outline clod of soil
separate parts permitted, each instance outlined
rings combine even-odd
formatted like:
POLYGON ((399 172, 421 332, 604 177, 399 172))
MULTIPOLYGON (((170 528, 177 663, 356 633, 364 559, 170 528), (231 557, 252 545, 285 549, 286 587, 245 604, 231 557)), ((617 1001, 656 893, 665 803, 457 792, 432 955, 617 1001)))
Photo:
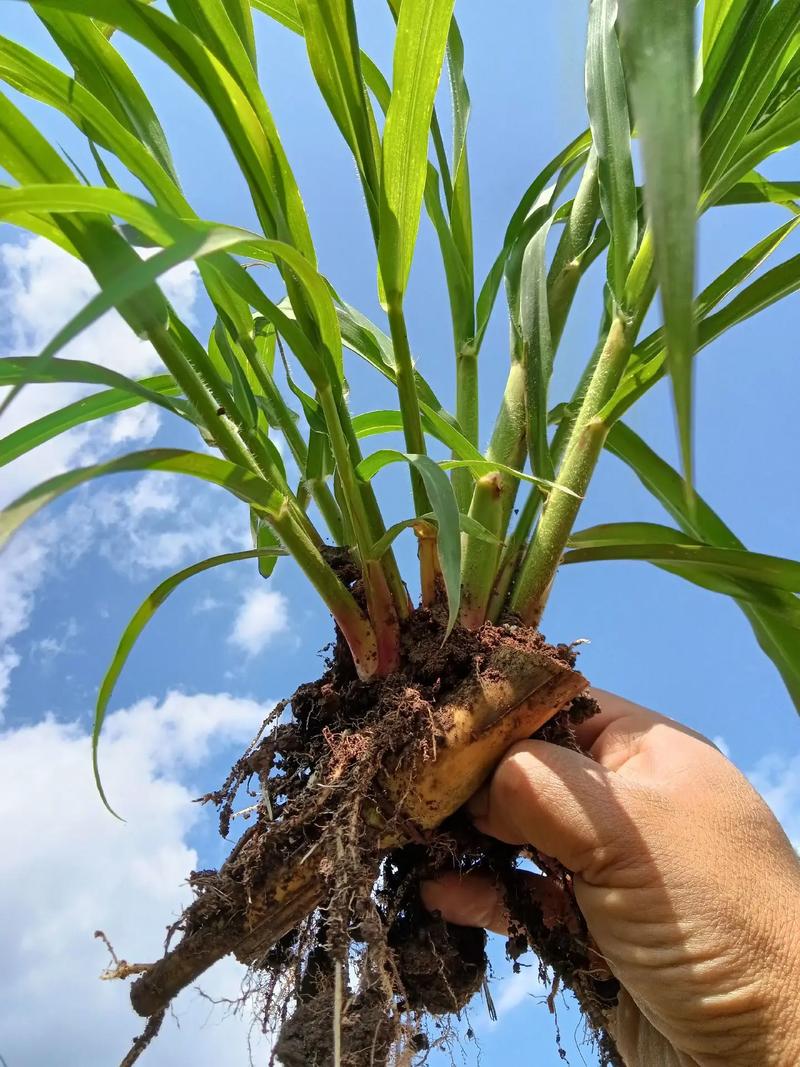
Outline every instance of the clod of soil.
MULTIPOLYGON (((165 1010, 173 996, 229 951, 261 976, 260 1004, 266 1026, 279 1033, 273 1056, 285 1066, 329 1067, 337 1058, 346 1067, 383 1067, 401 1047, 406 1057, 429 1046, 424 1017, 458 1013, 483 984, 486 976, 485 933, 451 926, 423 910, 418 893, 419 879, 443 870, 489 869, 509 890, 508 906, 516 927, 515 953, 532 946, 563 983, 574 990, 610 1064, 619 1062, 605 1032, 604 1017, 615 990, 594 980, 583 925, 575 906, 568 923, 552 925, 528 902, 514 899, 511 887, 518 851, 483 839, 465 819, 447 820, 485 778, 509 743, 532 735, 575 746, 572 724, 597 710, 574 669, 574 649, 548 646, 538 632, 515 625, 486 626, 476 633, 456 629, 445 644, 441 615, 422 608, 414 613, 404 629, 402 669, 383 682, 361 683, 340 640, 320 681, 299 687, 291 701, 277 708, 219 791, 203 799, 219 806, 221 833, 227 836, 240 789, 257 798, 257 817, 220 870, 195 874, 191 881, 196 897, 174 929, 183 939, 132 986, 132 1001, 138 1013, 152 1018, 165 1010)), ((548 875, 569 898, 568 876, 543 860, 548 875)))

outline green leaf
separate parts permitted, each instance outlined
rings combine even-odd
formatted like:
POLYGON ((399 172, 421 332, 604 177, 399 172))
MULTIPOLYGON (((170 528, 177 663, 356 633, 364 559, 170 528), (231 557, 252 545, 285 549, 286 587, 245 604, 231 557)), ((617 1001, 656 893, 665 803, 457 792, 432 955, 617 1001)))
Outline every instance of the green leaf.
MULTIPOLYGON (((720 572, 707 572, 698 567, 675 570, 663 564, 662 568, 710 589, 733 597, 747 618, 761 647, 778 669, 797 708, 800 713, 800 601, 791 594, 723 576, 720 572)), ((631 468, 645 487, 665 508, 687 534, 715 547, 744 549, 744 545, 702 498, 698 497, 692 515, 686 509, 681 479, 677 472, 648 446, 636 433, 623 423, 617 423, 607 437, 606 448, 631 468)))
MULTIPOLYGON (((17 90, 62 112, 93 142, 109 151, 142 182, 160 207, 171 210, 183 219, 197 217, 176 183, 148 149, 94 96, 82 85, 51 64, 14 42, 0 38, 0 77, 17 90)), ((28 228, 30 224, 17 215, 16 222, 28 228)))
MULTIPOLYGON (((554 158, 548 164, 537 176, 525 192, 513 214, 505 233, 502 249, 496 258, 479 292, 476 309, 477 326, 474 347, 477 355, 480 350, 509 260, 517 245, 526 235, 528 241, 537 227, 536 222, 540 225, 549 212, 552 196, 543 197, 552 179, 560 170, 569 167, 586 156, 591 145, 591 135, 587 130, 572 142, 554 158), (531 216, 538 201, 541 210, 538 220, 532 220, 531 216)), ((527 241, 522 244, 523 252, 527 241)))
POLYGON ((352 0, 298 0, 297 9, 301 19, 310 62, 316 81, 332 115, 355 159, 367 200, 369 212, 377 238, 380 173, 380 142, 376 124, 367 95, 362 74, 355 15, 352 0))
POLYGON ((274 572, 280 553, 275 550, 280 548, 280 542, 271 529, 255 509, 250 508, 251 534, 253 541, 254 549, 262 552, 258 559, 258 567, 260 576, 265 579, 270 578, 274 572))
POLYGON ((214 113, 234 152, 249 186, 255 208, 268 236, 291 243, 311 262, 315 262, 315 255, 300 194, 250 62, 231 26, 225 42, 214 39, 214 51, 206 47, 194 33, 156 8, 143 5, 136 0, 29 0, 35 11, 66 10, 112 22, 172 68, 214 113), (234 74, 220 59, 220 52, 229 57, 231 48, 246 56, 241 64, 229 63, 236 68, 234 74))
POLYGON ((454 4, 454 0, 404 0, 399 15, 395 48, 393 88, 384 130, 381 191, 379 261, 383 288, 388 298, 401 299, 408 280, 419 223, 427 172, 427 148, 435 95, 439 83, 454 4))
POLYGON ((688 488, 693 481, 692 409, 693 405, 692 360, 696 346, 695 320, 693 309, 696 249, 696 222, 699 193, 699 140, 697 112, 694 97, 694 0, 620 0, 623 55, 630 83, 636 127, 641 144, 646 179, 645 204, 653 235, 656 273, 660 288, 668 355, 683 466, 688 488))
POLYGON ((719 203, 732 187, 753 168, 759 165, 771 155, 793 146, 800 138, 800 96, 795 96, 769 119, 743 138, 740 150, 735 159, 719 180, 708 191, 704 199, 704 205, 719 203))
POLYGON ((440 564, 448 600, 449 616, 447 631, 448 637, 458 618, 461 593, 461 549, 459 509, 452 486, 441 466, 428 456, 409 454, 391 450, 381 450, 362 460, 357 469, 357 475, 362 481, 369 482, 385 466, 399 462, 407 463, 418 472, 423 482, 436 519, 438 530, 437 544, 440 564))
POLYGON ((754 282, 730 301, 727 305, 715 314, 704 319, 700 327, 700 344, 704 347, 727 330, 798 290, 800 286, 800 254, 764 273, 754 282))
MULTIPOLYGON (((436 463, 441 472, 457 469, 465 469, 470 471, 475 478, 494 472, 500 472, 518 480, 536 485, 543 489, 562 492, 569 496, 578 497, 573 491, 552 481, 533 476, 501 463, 478 456, 461 460, 444 460, 436 463)), ((406 454, 387 449, 375 452, 363 459, 357 469, 358 476, 365 481, 369 481, 387 464, 397 462, 407 458, 406 454)))
POLYGON ((223 5, 250 59, 253 69, 257 70, 257 58, 255 34, 251 8, 251 0, 222 0, 223 5))
POLYGON ((702 54, 704 62, 709 55, 726 19, 730 16, 731 8, 735 7, 743 8, 749 0, 705 0, 703 17, 702 54))
POLYGON ((593 138, 598 157, 601 204, 611 236, 608 260, 608 281, 618 305, 623 307, 625 285, 636 250, 638 235, 638 206, 631 151, 631 128, 626 87, 616 27, 618 0, 591 0, 586 63, 586 94, 593 138))
MULTIPOLYGON (((349 305, 338 302, 336 308, 343 342, 346 347, 369 363, 396 386, 396 368, 393 348, 391 339, 364 315, 349 305)), ((455 420, 445 409, 427 382, 418 371, 415 371, 415 382, 421 409, 430 409, 452 425, 457 427, 455 420)))
MULTIPOLYGON (((450 215, 453 239, 468 283, 468 301, 471 315, 474 305, 474 279, 472 211, 469 166, 467 148, 467 133, 471 109, 471 100, 464 74, 464 44, 456 19, 452 17, 447 44, 447 65, 450 83, 453 121, 452 194, 450 205, 450 215)), ((473 336, 475 322, 459 341, 464 342, 473 336)))
POLYGON ((703 136, 715 127, 726 108, 746 67, 765 17, 772 4, 772 0, 734 0, 720 26, 709 55, 704 59, 702 81, 697 94, 698 107, 701 113, 703 136))
POLYGON ((472 280, 463 260, 441 202, 438 173, 432 164, 428 164, 428 174, 425 192, 425 206, 437 234, 444 267, 452 318, 454 343, 457 351, 474 336, 475 327, 472 280))
POLYGON ((800 213, 800 182, 782 181, 771 181, 765 178, 755 170, 746 175, 726 193, 715 202, 719 206, 761 203, 771 203, 785 207, 794 214, 800 213))
POLYGON ((92 736, 92 757, 95 780, 98 791, 105 806, 112 814, 117 815, 110 805, 105 793, 99 773, 98 752, 99 741, 107 710, 120 675, 139 637, 158 609, 179 586, 188 579, 207 570, 234 562, 253 559, 272 559, 285 554, 280 548, 266 548, 218 555, 194 564, 172 575, 158 585, 142 602, 128 623, 120 639, 117 649, 101 683, 96 704, 92 736))
POLYGON ((548 393, 554 358, 550 319, 546 244, 553 219, 549 219, 538 231, 528 246, 523 261, 520 286, 520 321, 526 381, 527 444, 532 470, 540 477, 552 480, 555 475, 547 433, 548 393))
MULTIPOLYGON (((750 289, 746 289, 715 317, 708 314, 767 259, 798 225, 798 219, 794 218, 776 229, 732 264, 699 295, 694 308, 699 322, 698 351, 708 345, 727 329, 793 291, 799 280, 797 265, 785 264, 763 275, 750 289)), ((663 331, 658 330, 640 343, 622 382, 609 403, 598 415, 611 424, 664 376, 666 356, 663 346, 663 331)))
POLYGON ((251 0, 252 6, 280 23, 287 28, 298 34, 302 35, 303 29, 295 0, 251 0))
POLYGON ((178 179, 165 134, 147 94, 116 49, 90 20, 61 11, 44 9, 36 12, 59 48, 75 71, 77 80, 86 93, 108 110, 115 120, 129 132, 152 156, 170 179, 178 185, 178 179))
MULTIPOLYGON (((148 299, 146 332, 166 326, 168 320, 166 304, 157 288, 150 304, 149 299, 153 284, 159 277, 186 260, 200 257, 241 243, 241 232, 223 226, 212 231, 188 233, 172 245, 146 260, 139 260, 108 283, 84 309, 71 319, 41 351, 31 369, 36 372, 45 367, 58 352, 111 308, 124 306, 131 298, 144 294, 148 299)), ((0 408, 1 415, 22 387, 22 382, 8 394, 0 408)))
POLYGON ((735 72, 739 76, 735 86, 727 85, 725 105, 719 119, 706 138, 703 148, 703 185, 707 190, 714 187, 739 152, 744 138, 751 130, 768 100, 785 66, 800 46, 800 35, 796 34, 800 15, 800 0, 778 0, 769 9, 762 19, 743 70, 735 72))
MULTIPOLYGON (((180 392, 172 376, 161 375, 138 382, 130 382, 131 386, 140 387, 143 395, 137 395, 126 385, 124 389, 113 388, 81 399, 71 404, 42 416, 0 439, 0 466, 4 465, 70 429, 88 422, 127 410, 148 400, 158 403, 167 410, 188 418, 187 410, 174 401, 170 402, 167 398, 180 392)), ((10 361, 3 359, 0 363, 0 384, 7 384, 9 376, 5 374, 3 364, 10 361)), ((18 381, 25 380, 25 369, 16 377, 18 381)), ((65 379, 58 378, 59 383, 65 379)))
POLYGON ((284 499, 283 495, 262 478, 244 468, 218 457, 176 449, 153 449, 129 454, 100 464, 65 472, 38 485, 10 504, 0 514, 0 547, 5 544, 17 529, 46 505, 66 492, 98 477, 108 474, 144 471, 163 471, 189 475, 226 489, 238 498, 268 514, 278 513, 284 499))
MULTIPOLYGON (((400 534, 407 530, 429 525, 435 532, 436 528, 436 515, 432 512, 423 516, 401 521, 391 526, 381 538, 373 547, 373 556, 379 560, 388 550, 400 534)), ((461 532, 470 536, 481 542, 495 546, 502 545, 501 541, 483 525, 468 515, 461 513, 459 517, 460 521, 461 532)))
POLYGON ((547 491, 557 491, 580 500, 579 495, 569 488, 551 480, 527 474, 512 467, 493 460, 482 459, 478 460, 469 459, 463 460, 449 460, 441 461, 439 465, 443 470, 468 469, 476 477, 494 472, 500 472, 520 481, 533 484, 547 491))
POLYGON ((570 549, 564 557, 564 564, 602 560, 641 560, 653 563, 667 563, 674 567, 699 567, 788 592, 800 592, 800 562, 733 548, 719 548, 705 545, 672 528, 655 524, 633 522, 604 524, 575 533, 570 538, 570 549))
MULTIPOLYGON (((421 418, 424 430, 447 446, 456 458, 480 462, 484 460, 482 453, 451 423, 439 416, 437 412, 422 404, 421 418)), ((365 437, 382 433, 403 432, 402 413, 398 410, 381 410, 354 416, 353 427, 358 437, 365 437)))

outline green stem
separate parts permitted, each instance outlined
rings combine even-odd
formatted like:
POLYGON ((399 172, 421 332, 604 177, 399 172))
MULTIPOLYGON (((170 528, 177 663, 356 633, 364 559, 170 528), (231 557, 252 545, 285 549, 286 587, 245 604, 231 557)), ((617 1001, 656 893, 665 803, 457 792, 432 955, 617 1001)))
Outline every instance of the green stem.
MULTIPOLYGON (((478 629, 486 620, 488 604, 495 578, 499 547, 495 548, 483 542, 478 550, 476 538, 469 538, 462 575, 462 601, 460 621, 465 628, 472 630, 478 629)), ((503 493, 505 476, 499 472, 493 472, 481 477, 476 483, 469 515, 480 523, 499 539, 502 514, 501 497, 503 493)))
POLYGON ((400 640, 397 611, 381 563, 374 558, 373 547, 376 539, 373 535, 370 520, 361 491, 346 434, 341 423, 339 409, 330 386, 323 386, 317 393, 327 427, 342 489, 342 495, 354 537, 355 545, 360 559, 369 615, 377 638, 377 659, 376 672, 382 676, 391 673, 398 665, 400 640))
POLYGON ((586 268, 583 263, 584 254, 589 246, 600 209, 597 150, 592 146, 574 199, 571 211, 555 253, 548 277, 549 309, 551 334, 554 352, 558 347, 579 282, 586 268))
POLYGON ((169 372, 175 379, 186 397, 199 414, 205 426, 225 456, 232 461, 259 473, 257 465, 240 436, 234 423, 225 415, 219 413, 222 406, 202 377, 187 358, 184 348, 166 328, 160 327, 148 330, 148 338, 169 372))
MULTIPOLYGON (((519 469, 524 463, 526 442, 525 369, 519 357, 519 345, 515 349, 501 407, 486 456, 489 460, 519 469)), ((465 606, 463 622, 473 628, 484 621, 501 548, 493 548, 472 536, 465 535, 462 568, 462 588, 465 606)), ((501 540, 505 536, 518 490, 518 480, 498 471, 487 475, 476 484, 469 515, 488 528, 501 540)))
MULTIPOLYGON (((244 350, 249 363, 274 414, 277 427, 283 435, 302 476, 306 470, 308 455, 307 445, 274 379, 258 357, 254 346, 246 345, 244 350)), ((325 482, 313 481, 307 486, 336 544, 340 545, 344 544, 344 529, 340 510, 330 489, 325 482)))
POLYGON ((541 505, 545 497, 539 488, 534 485, 529 493, 512 534, 507 539, 504 547, 501 552, 500 559, 487 610, 487 618, 495 623, 500 618, 505 607, 510 587, 518 566, 525 553, 526 545, 541 505))
MULTIPOLYGON (((402 619, 409 615, 411 608, 407 590, 401 576, 393 550, 389 549, 381 557, 381 566, 386 576, 398 617, 402 619)), ((359 485, 360 492, 370 529, 373 546, 386 532, 386 528, 376 495, 371 483, 359 485)), ((344 396, 339 394, 336 399, 340 420, 351 458, 351 466, 356 469, 363 458, 359 441, 354 430, 344 396)), ((351 540, 346 537, 344 544, 351 540)))
POLYGON ((303 514, 292 501, 286 500, 279 514, 270 514, 267 518, 284 546, 301 568, 328 607, 347 641, 360 678, 367 680, 375 676, 379 668, 378 642, 371 622, 322 556, 317 545, 308 537, 303 520, 303 514))
MULTIPOLYGON (((427 453, 422 425, 413 364, 403 309, 402 297, 398 294, 387 294, 387 311, 395 359, 396 381, 404 430, 406 449, 409 453, 423 455, 427 453)), ((416 515, 425 515, 432 509, 421 476, 413 469, 411 476, 416 515)))
POLYGON ((318 389, 317 395, 325 419, 334 458, 342 487, 342 493, 358 553, 364 562, 371 557, 373 540, 370 529, 370 524, 361 494, 346 437, 340 420, 338 407, 335 401, 332 389, 327 385, 318 389))
MULTIPOLYGON (((546 500, 546 496, 539 487, 532 486, 516 525, 501 554, 497 575, 487 614, 490 621, 497 621, 502 615, 517 568, 525 554, 528 540, 541 507, 546 500)), ((608 330, 606 329, 591 359, 586 366, 552 438, 550 448, 553 466, 558 469, 562 461, 566 445, 603 349, 608 330)))
POLYGON ((608 432, 608 426, 596 417, 616 388, 627 364, 635 335, 632 323, 617 314, 612 322, 608 335, 571 434, 558 479, 558 485, 570 490, 575 496, 556 490, 551 491, 512 594, 510 608, 531 626, 539 623, 554 577, 608 432))
MULTIPOLYGON (((462 432, 472 444, 477 447, 479 439, 479 397, 478 358, 474 345, 467 343, 459 348, 456 355, 456 417, 462 432)), ((468 470, 461 468, 452 471, 451 479, 460 511, 465 512, 469 510, 473 492, 472 476, 468 470)), ((461 459, 454 452, 452 459, 461 459)))

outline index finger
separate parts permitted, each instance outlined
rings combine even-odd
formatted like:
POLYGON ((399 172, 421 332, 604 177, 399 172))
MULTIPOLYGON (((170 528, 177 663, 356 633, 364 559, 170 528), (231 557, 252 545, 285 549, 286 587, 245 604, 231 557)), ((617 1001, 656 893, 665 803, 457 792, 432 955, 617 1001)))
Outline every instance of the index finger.
POLYGON ((621 749, 631 753, 639 744, 644 736, 657 726, 667 726, 673 730, 710 744, 707 738, 673 719, 607 691, 592 687, 590 692, 600 706, 602 711, 575 727, 575 735, 582 749, 603 765, 615 765, 618 761, 621 749))

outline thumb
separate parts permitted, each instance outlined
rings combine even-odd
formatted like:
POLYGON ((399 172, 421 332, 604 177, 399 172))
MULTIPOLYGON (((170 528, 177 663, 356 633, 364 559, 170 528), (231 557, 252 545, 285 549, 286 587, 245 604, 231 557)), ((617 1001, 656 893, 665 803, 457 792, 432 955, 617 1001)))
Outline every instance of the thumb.
POLYGON ((593 881, 601 869, 622 859, 627 862, 643 849, 641 837, 636 825, 636 810, 641 808, 641 790, 629 780, 620 777, 583 754, 541 741, 528 741, 513 746, 498 766, 491 781, 471 801, 470 808, 476 827, 483 832, 511 844, 529 844, 588 881, 593 881))

